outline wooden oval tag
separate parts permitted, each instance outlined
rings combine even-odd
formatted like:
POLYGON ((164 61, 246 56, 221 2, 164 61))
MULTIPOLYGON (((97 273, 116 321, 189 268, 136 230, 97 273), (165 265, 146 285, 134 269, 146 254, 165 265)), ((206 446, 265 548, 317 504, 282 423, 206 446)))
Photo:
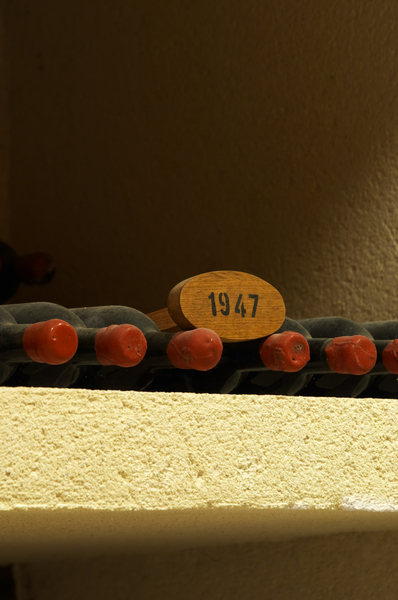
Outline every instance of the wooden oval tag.
POLYGON ((235 271, 214 271, 190 278, 176 285, 171 291, 168 298, 168 311, 174 322, 183 329, 189 329, 203 327, 213 329, 224 341, 240 341, 264 337, 277 331, 283 323, 285 318, 285 306, 281 295, 272 285, 257 277, 246 273, 235 271))

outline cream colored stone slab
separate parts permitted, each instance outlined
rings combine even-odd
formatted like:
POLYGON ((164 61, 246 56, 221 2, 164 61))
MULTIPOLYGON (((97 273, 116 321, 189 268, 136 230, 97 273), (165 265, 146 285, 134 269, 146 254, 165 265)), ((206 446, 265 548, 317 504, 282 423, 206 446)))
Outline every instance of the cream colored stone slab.
POLYGON ((0 393, 0 560, 4 562, 80 553, 84 555, 124 549, 150 550, 155 548, 201 546, 352 530, 395 529, 398 524, 398 401, 392 400, 181 394, 14 388, 1 388, 0 393))

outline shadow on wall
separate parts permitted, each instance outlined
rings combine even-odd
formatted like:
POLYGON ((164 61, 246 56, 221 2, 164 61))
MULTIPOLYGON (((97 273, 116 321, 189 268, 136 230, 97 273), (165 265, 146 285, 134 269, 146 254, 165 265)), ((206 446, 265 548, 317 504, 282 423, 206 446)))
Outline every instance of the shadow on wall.
POLYGON ((146 312, 162 307, 173 284, 199 272, 223 268, 249 271, 273 283, 285 297, 289 316, 302 317, 336 313, 356 319, 389 318, 396 308, 390 290, 396 284, 398 156, 396 97, 398 80, 397 6, 385 0, 377 5, 356 0, 348 4, 341 0, 325 6, 311 0, 304 7, 285 1, 271 5, 254 2, 206 1, 196 5, 177 2, 127 3, 102 0, 95 4, 44 0, 34 6, 23 0, 5 4, 9 73, 9 105, 11 124, 11 240, 23 253, 42 239, 46 249, 57 258, 58 274, 50 289, 37 292, 37 297, 67 305, 128 304, 146 312))

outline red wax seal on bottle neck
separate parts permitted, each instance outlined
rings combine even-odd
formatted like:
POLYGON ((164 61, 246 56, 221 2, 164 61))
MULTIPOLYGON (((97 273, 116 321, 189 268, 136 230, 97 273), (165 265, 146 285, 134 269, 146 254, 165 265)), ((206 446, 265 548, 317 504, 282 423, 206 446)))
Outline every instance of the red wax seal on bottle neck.
POLYGON ((50 320, 37 323, 28 326, 24 333, 22 342, 23 348, 26 353, 34 362, 45 363, 51 365, 56 365, 63 364, 70 360, 76 352, 78 345, 78 338, 75 330, 72 325, 60 319, 52 319, 50 320))
POLYGON ((358 335, 352 336, 344 336, 333 338, 326 348, 325 352, 328 365, 333 372, 341 374, 364 375, 371 371, 375 365, 377 357, 376 347, 370 339, 364 336, 358 335))
POLYGON ((389 372, 394 374, 398 374, 398 340, 396 339, 388 344, 383 351, 382 358, 383 356, 383 363, 385 367, 389 372))
POLYGON ((145 355, 147 348, 146 338, 140 329, 133 325, 127 324, 113 325, 100 329, 97 334, 95 340, 95 350, 97 359, 102 365, 107 366, 113 365, 127 368, 135 366, 141 362, 145 355))
POLYGON ((193 369, 199 371, 207 371, 215 367, 218 363, 222 355, 223 345, 219 336, 212 330, 205 328, 199 328, 194 330, 179 332, 174 335, 168 345, 167 350, 167 355, 170 361, 176 368, 183 369, 193 369))
POLYGON ((267 368, 274 371, 293 372, 298 372, 306 365, 310 358, 310 352, 308 343, 302 334, 290 331, 273 334, 264 339, 260 347, 260 356, 262 361, 267 368))

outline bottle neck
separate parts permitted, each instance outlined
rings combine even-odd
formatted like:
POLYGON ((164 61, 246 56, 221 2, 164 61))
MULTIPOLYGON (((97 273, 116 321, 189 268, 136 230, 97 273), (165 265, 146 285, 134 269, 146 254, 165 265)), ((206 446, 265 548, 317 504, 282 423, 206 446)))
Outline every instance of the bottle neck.
POLYGON ((85 325, 81 319, 70 310, 58 304, 47 302, 35 302, 31 303, 11 304, 5 306, 4 308, 18 324, 31 324, 49 320, 52 319, 61 319, 75 327, 85 327, 85 325))
POLYGON ((9 323, 0 323, 0 360, 5 363, 12 364, 21 364, 33 361, 31 359, 25 351, 23 347, 23 337, 26 329, 26 325, 21 325, 9 323))
POLYGON ((85 325, 86 327, 98 329, 112 325, 116 325, 129 324, 134 325, 140 329, 145 335, 154 332, 159 332, 160 330, 150 318, 138 310, 129 307, 121 306, 100 306, 98 307, 87 307, 70 309, 85 325))
POLYGON ((324 317, 320 318, 306 319, 297 322, 305 328, 313 338, 335 338, 345 336, 361 335, 370 339, 372 339, 371 334, 360 324, 345 318, 337 317, 324 317))
POLYGON ((393 321, 389 321, 362 323, 362 326, 372 335, 375 340, 393 340, 398 338, 398 321, 393 321))

